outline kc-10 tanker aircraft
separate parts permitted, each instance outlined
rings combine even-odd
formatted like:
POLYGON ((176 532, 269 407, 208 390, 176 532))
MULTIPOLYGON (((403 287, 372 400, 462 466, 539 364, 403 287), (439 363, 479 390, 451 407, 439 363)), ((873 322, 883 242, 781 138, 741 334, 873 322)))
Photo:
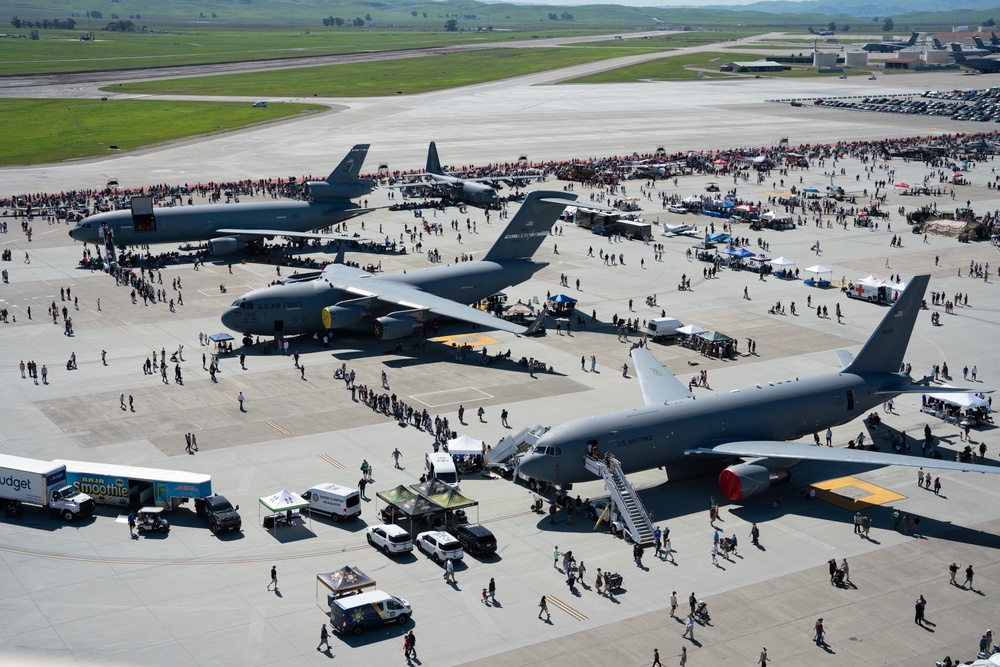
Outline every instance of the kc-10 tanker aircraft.
POLYGON ((250 292, 236 300, 222 315, 222 322, 228 329, 248 335, 284 336, 315 333, 336 329, 375 334, 378 339, 395 339, 408 336, 425 321, 441 316, 515 333, 523 333, 525 328, 469 306, 501 290, 525 281, 549 263, 531 259, 566 206, 575 204, 576 195, 555 191, 537 191, 529 194, 518 211, 483 259, 385 276, 380 276, 343 264, 343 250, 334 262, 321 271, 290 278, 281 283, 250 292))
MULTIPOLYGON (((522 475, 562 485, 597 479, 585 466, 585 456, 610 452, 626 473, 664 467, 670 476, 672 468, 680 476, 715 460, 742 459, 740 463, 724 468, 718 480, 725 495, 734 501, 749 497, 790 476, 788 469, 803 459, 877 465, 898 465, 1000 474, 998 467, 856 449, 830 448, 789 441, 847 423, 888 400, 902 394, 925 393, 930 390, 926 383, 915 383, 900 368, 930 278, 926 275, 915 277, 891 307, 856 357, 843 350, 836 352, 843 370, 814 376, 764 383, 729 392, 697 397, 661 365, 645 347, 631 351, 645 406, 585 417, 556 426, 542 436, 518 464, 522 475)), ((933 387, 934 393, 969 390, 946 387, 933 387)))
POLYGON ((278 236, 293 238, 328 240, 359 240, 352 236, 314 233, 315 230, 335 225, 369 211, 350 200, 370 194, 374 186, 373 180, 358 178, 369 147, 366 143, 355 146, 325 180, 304 183, 303 192, 311 201, 285 200, 197 206, 153 207, 151 197, 133 197, 130 210, 116 210, 84 218, 69 233, 74 240, 123 248, 132 245, 208 241, 209 254, 214 256, 230 254, 246 247, 248 243, 278 236))

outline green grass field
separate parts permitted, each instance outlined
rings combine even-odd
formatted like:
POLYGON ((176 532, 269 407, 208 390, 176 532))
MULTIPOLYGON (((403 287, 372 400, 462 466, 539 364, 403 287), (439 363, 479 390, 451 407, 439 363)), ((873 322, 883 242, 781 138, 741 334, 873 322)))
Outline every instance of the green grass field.
POLYGON ((214 30, 202 29, 176 34, 149 34, 97 32, 95 41, 80 41, 78 37, 83 31, 42 31, 40 40, 0 39, 0 71, 6 75, 83 72, 288 58, 297 58, 379 50, 400 50, 466 44, 501 42, 549 36, 575 36, 591 34, 599 31, 571 30, 561 31, 464 33, 368 30, 336 31, 320 29, 307 32, 284 30, 214 30))
POLYGON ((249 103, 189 103, 130 100, 111 101, 64 99, 0 99, 0 114, 9 128, 15 128, 0 146, 0 167, 55 162, 110 154, 112 146, 128 150, 194 136, 222 132, 305 113, 315 113, 328 108, 321 105, 272 104, 265 108, 254 108, 249 103))
POLYGON ((272 72, 227 75, 125 84, 109 89, 117 92, 156 94, 252 96, 254 97, 291 96, 358 97, 421 93, 497 80, 584 63, 645 52, 645 49, 619 48, 590 49, 570 47, 509 49, 352 64, 314 67, 272 72))

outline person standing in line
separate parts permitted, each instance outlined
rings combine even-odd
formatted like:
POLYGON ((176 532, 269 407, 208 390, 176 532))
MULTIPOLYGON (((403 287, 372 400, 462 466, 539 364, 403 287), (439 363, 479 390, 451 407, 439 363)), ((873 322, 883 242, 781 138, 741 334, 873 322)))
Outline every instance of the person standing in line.
POLYGON ((539 605, 539 613, 538 618, 541 619, 543 612, 546 616, 546 621, 550 621, 550 615, 547 606, 547 601, 546 596, 542 595, 539 605))
POLYGON ((326 650, 330 650, 328 629, 326 623, 321 624, 320 642, 316 650, 320 651, 325 644, 326 650))
POLYGON ((273 591, 278 592, 278 582, 277 575, 276 566, 272 566, 270 573, 271 580, 267 587, 267 590, 271 590, 272 585, 274 587, 273 591))
POLYGON ((814 627, 815 634, 814 641, 816 645, 820 646, 824 644, 824 632, 823 619, 818 617, 814 627))

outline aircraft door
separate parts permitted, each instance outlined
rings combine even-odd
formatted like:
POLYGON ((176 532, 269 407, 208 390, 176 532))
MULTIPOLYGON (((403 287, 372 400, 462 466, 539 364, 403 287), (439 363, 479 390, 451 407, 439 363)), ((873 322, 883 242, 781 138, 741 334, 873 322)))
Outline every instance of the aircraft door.
POLYGON ((853 390, 846 390, 847 408, 848 412, 854 411, 855 407, 855 396, 853 390))
POLYGON ((283 335, 283 324, 284 324, 283 320, 274 320, 274 335, 279 337, 283 335))

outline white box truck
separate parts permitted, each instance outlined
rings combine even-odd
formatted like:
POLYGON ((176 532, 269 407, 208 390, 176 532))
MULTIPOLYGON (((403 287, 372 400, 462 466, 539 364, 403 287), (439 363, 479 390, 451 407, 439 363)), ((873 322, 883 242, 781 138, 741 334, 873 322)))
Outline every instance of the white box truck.
POLYGON ((0 455, 0 499, 42 506, 67 521, 90 515, 94 510, 95 504, 93 499, 66 484, 66 466, 50 462, 8 455, 0 455))

